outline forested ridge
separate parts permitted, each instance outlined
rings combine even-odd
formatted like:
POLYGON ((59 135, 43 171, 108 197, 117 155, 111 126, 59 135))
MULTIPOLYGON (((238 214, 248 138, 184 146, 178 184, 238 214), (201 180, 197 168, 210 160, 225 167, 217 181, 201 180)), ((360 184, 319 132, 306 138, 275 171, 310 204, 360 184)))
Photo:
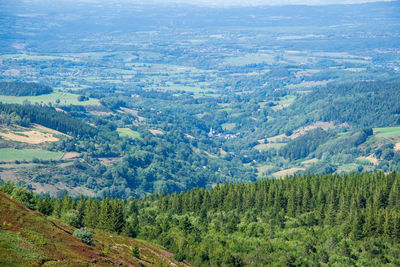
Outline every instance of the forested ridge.
POLYGON ((353 173, 340 176, 335 174, 325 175, 315 175, 309 174, 276 180, 266 180, 250 184, 237 184, 217 185, 211 190, 195 189, 185 192, 168 195, 164 193, 156 194, 140 199, 93 199, 64 197, 55 199, 36 196, 26 189, 15 187, 10 183, 4 183, 0 188, 29 207, 49 215, 55 216, 76 227, 85 226, 102 229, 106 231, 136 237, 158 243, 173 252, 178 260, 186 259, 194 265, 199 266, 261 266, 278 264, 288 266, 311 265, 386 265, 395 266, 400 264, 398 256, 400 249, 400 173, 353 173))
POLYGON ((300 111, 306 113, 313 113, 313 120, 332 121, 339 124, 342 123, 348 123, 355 127, 377 127, 397 125, 400 124, 400 96, 398 93, 400 89, 400 82, 397 80, 382 82, 383 81, 348 83, 344 84, 327 86, 314 91, 306 95, 290 108, 295 112, 300 111))
POLYGON ((35 96, 52 93, 53 91, 54 90, 50 87, 42 84, 35 83, 17 82, 0 82, 0 95, 15 96, 35 96))
POLYGON ((400 6, 398 1, 357 4, 297 5, 263 6, 249 6, 226 1, 194 1, 188 5, 180 1, 164 0, 162 4, 133 1, 61 1, 54 6, 44 0, 24 1, 0 1, 1 44, 0 49, 0 192, 0 221, 0 265, 17 266, 19 256, 32 265, 69 265, 65 247, 73 247, 88 256, 85 261, 79 258, 76 265, 162 265, 165 261, 154 261, 132 237, 161 247, 175 254, 176 263, 169 252, 160 255, 169 265, 189 263, 195 266, 400 266, 400 6), (68 238, 53 243, 56 232, 39 230, 37 216, 45 220, 59 230, 68 238), (94 249, 99 257, 87 254, 78 244, 94 249), (117 261, 121 251, 135 261, 117 261), (56 263, 43 250, 57 251, 56 263), (16 201, 35 211, 31 213, 16 201))
POLYGON ((96 134, 97 130, 93 127, 82 121, 73 117, 70 115, 63 112, 58 111, 51 107, 47 106, 42 106, 27 104, 29 105, 9 104, 4 104, 0 102, 0 113, 10 114, 19 117, 15 121, 22 125, 26 127, 30 123, 37 123, 61 132, 66 134, 70 134, 74 136, 92 136, 96 134))
MULTIPOLYGON (((62 181, 72 188, 82 186, 90 190, 99 197, 107 196, 118 197, 141 196, 151 193, 160 193, 163 187, 167 193, 178 192, 198 187, 211 188, 214 183, 226 183, 249 182, 276 175, 287 170, 296 170, 300 172, 324 173, 380 170, 387 172, 400 170, 400 151, 394 147, 400 140, 394 128, 391 138, 382 138, 374 135, 374 126, 397 126, 399 81, 381 81, 334 85, 329 85, 304 95, 299 95, 289 107, 273 110, 276 101, 287 96, 285 91, 278 91, 266 98, 274 102, 263 101, 266 96, 253 99, 251 93, 218 99, 196 98, 189 95, 170 95, 156 100, 156 91, 136 90, 137 98, 128 98, 129 94, 122 96, 100 97, 102 105, 89 108, 82 106, 58 106, 69 113, 59 112, 53 107, 34 105, 0 104, 0 122, 10 125, 15 124, 27 126, 31 123, 38 123, 75 137, 49 144, 48 150, 80 153, 80 158, 74 159, 73 164, 59 168, 56 163, 36 166, 30 169, 17 169, 22 177, 30 177, 31 181, 52 184, 62 181), (337 109, 343 119, 324 118, 327 110, 337 109), (312 127, 318 123, 329 126, 325 129, 312 127), (121 129, 132 133, 133 137, 120 134, 121 129), (356 116, 357 121, 346 121, 346 117, 356 116), (309 126, 311 130, 298 131, 309 126), (364 98, 370 100, 364 104, 364 98), (210 128, 215 132, 210 135, 210 128)), ((4 147, 21 145, 4 141, 4 147)))

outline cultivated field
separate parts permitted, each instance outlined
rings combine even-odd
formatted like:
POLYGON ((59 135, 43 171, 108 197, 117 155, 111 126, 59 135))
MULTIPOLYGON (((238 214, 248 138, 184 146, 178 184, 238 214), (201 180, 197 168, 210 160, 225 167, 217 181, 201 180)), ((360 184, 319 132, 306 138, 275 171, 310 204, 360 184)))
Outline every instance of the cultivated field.
POLYGON ((56 152, 34 149, 23 149, 5 148, 1 148, 0 151, 0 161, 8 161, 23 160, 30 161, 34 159, 45 160, 58 160, 62 157, 63 153, 61 152, 56 152))
POLYGON ((96 99, 92 99, 92 98, 87 101, 78 101, 78 95, 65 92, 52 92, 54 93, 44 95, 36 96, 6 96, 2 95, 0 96, 1 102, 6 103, 12 103, 21 104, 25 101, 28 101, 32 103, 46 104, 50 103, 56 106, 59 99, 59 105, 100 105, 100 102, 96 99))
POLYGON ((376 137, 393 137, 400 136, 400 127, 386 127, 382 128, 375 128, 374 127, 373 132, 376 137))
POLYGON ((117 131, 120 137, 126 137, 134 139, 136 139, 140 138, 140 133, 136 131, 134 131, 129 128, 118 128, 117 131))
POLYGON ((0 137, 4 138, 4 139, 13 141, 22 142, 30 144, 40 144, 46 142, 55 142, 59 140, 59 139, 55 137, 50 133, 45 133, 38 131, 32 130, 30 131, 26 131, 20 132, 22 131, 14 132, 0 132, 0 137))

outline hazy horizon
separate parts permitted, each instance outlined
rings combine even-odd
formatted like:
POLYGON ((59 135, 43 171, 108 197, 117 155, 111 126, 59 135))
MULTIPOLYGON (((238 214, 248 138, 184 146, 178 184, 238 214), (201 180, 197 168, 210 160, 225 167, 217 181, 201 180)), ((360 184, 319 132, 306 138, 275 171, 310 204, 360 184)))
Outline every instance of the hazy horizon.
MULTIPOLYGON (((113 0, 110 2, 126 2, 146 4, 183 4, 200 6, 217 7, 247 6, 268 6, 301 5, 322 5, 345 4, 358 4, 378 2, 395 2, 398 0, 383 0, 379 1, 373 0, 310 0, 245 0, 232 0, 228 1, 224 0, 195 0, 191 1, 183 0, 149 0, 145 1, 137 0, 113 0)), ((73 0, 68 2, 98 3, 104 3, 104 0, 73 0)), ((25 2, 36 2, 36 3, 48 1, 49 0, 22 0, 25 2)), ((56 1, 49 1, 53 3, 56 1)))
MULTIPOLYGON (((392 0, 384 0, 380 1, 372 0, 323 0, 325 1, 318 0, 252 0, 248 1, 244 0, 232 0, 228 1, 224 0, 194 0, 189 3, 185 0, 152 0, 147 2, 158 3, 156 2, 165 3, 172 3, 187 4, 207 6, 259 6, 266 5, 264 6, 273 5, 319 5, 342 4, 356 4, 376 2, 392 2, 392 0)), ((136 2, 141 2, 140 0, 136 2)))

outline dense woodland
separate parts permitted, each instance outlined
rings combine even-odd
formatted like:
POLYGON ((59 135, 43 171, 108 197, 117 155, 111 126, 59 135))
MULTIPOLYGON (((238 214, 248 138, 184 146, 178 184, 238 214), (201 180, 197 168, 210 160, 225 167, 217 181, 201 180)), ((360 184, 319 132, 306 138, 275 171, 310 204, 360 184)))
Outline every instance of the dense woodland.
POLYGON ((35 83, 17 82, 0 82, 0 95, 15 96, 35 96, 52 93, 53 91, 54 90, 50 87, 42 84, 35 83))
MULTIPOLYGON (((2 124, 28 126, 32 123, 37 123, 73 136, 48 145, 49 151, 80 152, 82 157, 66 167, 58 168, 55 162, 20 170, 20 174, 40 183, 55 183, 62 181, 71 187, 82 186, 94 191, 98 196, 124 197, 141 196, 164 189, 168 194, 197 187, 208 188, 217 183, 254 181, 279 170, 296 166, 305 159, 318 159, 316 163, 308 167, 304 172, 323 173, 332 173, 339 170, 341 165, 356 164, 353 171, 370 171, 374 168, 387 172, 400 169, 400 152, 395 150, 393 142, 389 139, 376 143, 372 127, 397 125, 399 99, 397 99, 398 81, 385 82, 359 83, 324 87, 304 96, 299 96, 287 109, 273 110, 273 100, 285 97, 288 92, 273 92, 266 97, 248 95, 225 97, 220 99, 196 98, 187 94, 176 96, 169 94, 161 94, 161 98, 157 98, 157 93, 140 90, 135 91, 139 98, 132 100, 123 96, 109 97, 98 95, 102 102, 101 111, 107 111, 110 115, 98 116, 90 114, 90 107, 78 106, 60 106, 66 113, 47 106, 34 105, 0 104, 2 124), (258 140, 278 134, 283 134, 284 143, 279 147, 262 150, 253 149, 259 144, 258 140), (289 138, 296 129, 319 121, 332 122, 336 126, 325 130, 319 128, 311 130, 295 138, 289 138), (360 164, 356 158, 373 154, 379 161, 379 165, 360 164), (121 127, 126 127, 138 134, 137 138, 121 137, 116 130, 121 127), (256 166, 265 162, 274 166, 265 172, 257 175, 256 166), (336 110, 334 114, 343 114, 343 119, 323 118, 328 110, 336 110), (103 158, 113 160, 113 164, 105 165, 101 162, 103 158), (120 111, 126 108, 137 111, 136 115, 120 111), (272 100, 265 105, 258 104, 265 98, 272 100), (159 129, 162 134, 151 134, 152 129, 159 129), (223 128, 223 124, 233 124, 234 128, 223 128), (386 115, 382 116, 371 115, 371 111, 386 115), (210 128, 215 132, 210 137, 210 128), (387 104, 380 107, 382 101, 387 104), (228 105, 229 109, 220 109, 228 105), (145 118, 139 121, 138 117, 145 118), (352 116, 358 120, 353 121, 352 116)), ((3 142, 3 146, 19 146, 3 142)))
POLYGON ((306 95, 298 105, 292 107, 293 112, 305 110, 306 114, 312 112, 317 107, 318 112, 314 113, 314 120, 333 121, 340 124, 345 122, 357 127, 374 127, 398 125, 400 122, 400 96, 398 93, 400 89, 400 85, 399 81, 390 81, 386 82, 361 82, 325 87, 306 95))
POLYGON ((377 172, 374 173, 353 173, 342 176, 336 175, 314 175, 310 174, 277 180, 266 180, 250 184, 216 185, 212 190, 196 189, 184 193, 168 195, 163 193, 149 196, 142 199, 127 199, 123 200, 108 198, 96 199, 62 197, 54 199, 47 196, 38 196, 24 188, 16 187, 11 183, 3 183, 1 190, 11 195, 16 200, 47 215, 54 216, 77 228, 85 226, 148 240, 161 245, 175 253, 175 257, 180 260, 185 259, 197 266, 250 266, 281 265, 289 266, 312 265, 382 265, 387 264, 395 266, 400 264, 398 256, 400 249, 400 175, 396 173, 385 174, 377 172))
MULTIPOLYGON (((34 105, 28 104, 24 105, 12 104, 4 104, 0 102, 0 113, 7 115, 11 115, 11 120, 9 121, 3 119, 5 123, 13 123, 28 127, 30 123, 37 123, 50 128, 54 129, 63 133, 72 135, 76 137, 79 136, 94 136, 97 130, 86 123, 76 119, 70 115, 63 112, 58 111, 51 107, 34 105)), ((8 116, 4 118, 9 118, 8 116)))
MULTIPOLYGON (((400 52, 400 6, 397 1, 349 5, 242 7, 212 7, 181 4, 168 5, 148 3, 80 1, 76 4, 65 1, 53 5, 47 1, 0 1, 0 54, 0 178, 19 182, 0 182, 0 189, 26 206, 89 234, 85 227, 142 239, 170 250, 179 261, 186 260, 195 266, 400 266, 400 52), (28 139, 37 136, 37 144, 28 139), (34 194, 49 189, 50 193, 34 194)), ((140 258, 139 248, 131 253, 140 258)))

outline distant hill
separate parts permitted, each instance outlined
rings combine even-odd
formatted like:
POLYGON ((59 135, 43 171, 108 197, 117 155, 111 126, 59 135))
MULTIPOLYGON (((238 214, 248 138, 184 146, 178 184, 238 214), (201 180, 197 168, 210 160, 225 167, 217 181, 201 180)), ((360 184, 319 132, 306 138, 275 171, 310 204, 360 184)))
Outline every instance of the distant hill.
POLYGON ((36 96, 45 94, 49 94, 53 92, 52 88, 48 86, 36 83, 14 82, 0 82, 0 95, 15 96, 36 96))
POLYGON ((45 216, 38 212, 31 210, 16 202, 7 195, 0 191, 0 266, 110 266, 161 266, 174 265, 178 267, 179 263, 171 257, 173 254, 148 244, 143 243, 128 237, 107 234, 99 230, 95 230, 93 246, 89 246, 72 236, 74 229, 54 219, 45 216), (132 250, 136 245, 139 250, 139 258, 132 256, 132 250))

